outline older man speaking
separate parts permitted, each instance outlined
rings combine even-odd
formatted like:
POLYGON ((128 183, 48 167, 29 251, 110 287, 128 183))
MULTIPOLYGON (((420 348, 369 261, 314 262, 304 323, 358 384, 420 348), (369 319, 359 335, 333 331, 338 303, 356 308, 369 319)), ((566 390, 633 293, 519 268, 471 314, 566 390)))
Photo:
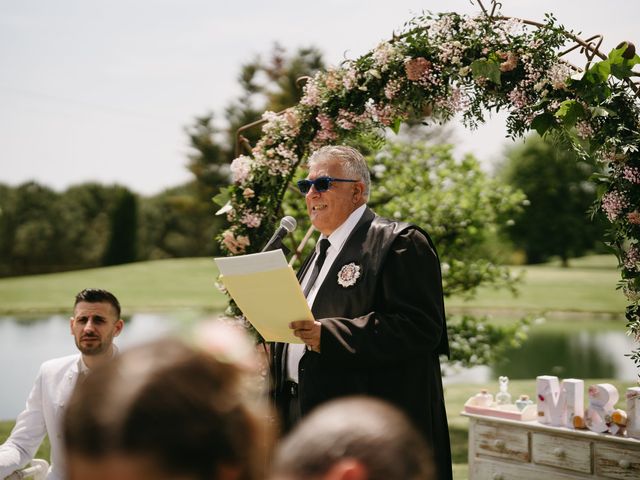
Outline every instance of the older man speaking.
POLYGON ((303 264, 298 276, 316 321, 293 321, 290 326, 305 345, 276 344, 273 349, 272 369, 275 403, 287 430, 319 404, 338 397, 361 394, 382 398, 401 408, 422 433, 434 452, 439 479, 452 478, 450 445, 443 393, 439 355, 449 353, 439 259, 428 234, 417 226, 380 217, 366 206, 370 187, 370 178, 366 162, 358 150, 343 146, 328 146, 317 151, 310 158, 307 178, 298 182, 299 189, 306 197, 307 210, 313 225, 321 234, 315 250, 303 264))

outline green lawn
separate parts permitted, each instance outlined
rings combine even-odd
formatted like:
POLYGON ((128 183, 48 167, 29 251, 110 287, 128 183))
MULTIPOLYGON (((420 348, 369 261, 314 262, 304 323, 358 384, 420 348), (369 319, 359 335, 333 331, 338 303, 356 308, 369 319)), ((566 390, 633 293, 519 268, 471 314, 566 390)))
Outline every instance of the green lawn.
POLYGON ((470 310, 496 312, 535 312, 548 311, 560 313, 565 312, 583 312, 622 315, 625 308, 625 299, 622 293, 616 289, 616 284, 620 277, 615 257, 606 255, 599 255, 573 260, 569 268, 563 268, 553 263, 523 267, 513 267, 513 272, 524 272, 519 294, 514 297, 510 292, 486 288, 480 289, 475 299, 468 301, 458 298, 448 299, 447 306, 451 311, 470 310))
MULTIPOLYGON (((211 310, 222 310, 226 299, 214 286, 218 271, 211 258, 191 258, 150 261, 118 266, 61 273, 0 279, 0 314, 44 312, 69 312, 74 295, 87 286, 110 289, 118 296, 126 312, 157 310, 170 310, 186 307, 211 310)), ((468 302, 456 297, 447 299, 447 306, 452 313, 466 309, 493 312, 533 312, 550 311, 573 312, 595 312, 611 314, 622 314, 625 305, 624 296, 614 288, 619 277, 614 256, 592 256, 574 260, 571 267, 565 269, 553 264, 514 268, 515 272, 524 270, 525 274, 519 295, 515 297, 508 292, 482 288, 475 299, 468 302)))
POLYGON ((52 312, 70 313, 76 292, 88 287, 103 288, 112 291, 120 300, 125 314, 134 311, 173 310, 185 307, 212 310, 223 310, 227 299, 214 287, 218 272, 212 258, 191 258, 189 259, 171 259, 136 263, 104 268, 83 270, 56 274, 38 275, 0 279, 0 314, 52 312))

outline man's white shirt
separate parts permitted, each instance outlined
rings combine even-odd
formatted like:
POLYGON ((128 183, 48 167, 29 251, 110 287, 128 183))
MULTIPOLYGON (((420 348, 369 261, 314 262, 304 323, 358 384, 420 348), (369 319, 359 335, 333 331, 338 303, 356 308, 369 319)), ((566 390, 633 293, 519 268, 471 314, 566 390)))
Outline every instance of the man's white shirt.
MULTIPOLYGON (((50 360, 42 364, 27 400, 25 410, 20 413, 9 437, 0 447, 0 480, 29 463, 34 457, 45 435, 49 437, 51 449, 50 466, 46 480, 63 480, 65 476, 62 430, 62 420, 70 397, 80 375, 86 375, 89 371, 80 353, 50 360)), ((113 344, 113 355, 117 355, 119 349, 113 344)))

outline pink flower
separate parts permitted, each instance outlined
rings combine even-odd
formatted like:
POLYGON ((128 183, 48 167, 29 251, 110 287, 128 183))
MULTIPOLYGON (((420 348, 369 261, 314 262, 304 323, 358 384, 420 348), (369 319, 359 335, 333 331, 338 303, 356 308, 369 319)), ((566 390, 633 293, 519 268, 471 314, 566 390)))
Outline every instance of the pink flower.
POLYGON ((465 97, 462 91, 459 87, 452 87, 449 97, 443 97, 437 100, 436 104, 440 109, 445 110, 453 114, 454 114, 465 109, 469 106, 469 99, 465 97))
POLYGON ((329 91, 335 91, 339 90, 342 85, 339 73, 335 70, 329 69, 325 76, 325 85, 329 91))
POLYGON ((249 199, 254 197, 255 196, 255 192, 250 188, 249 189, 248 187, 243 190, 243 196, 245 199, 249 199))
POLYGON ((399 91, 401 87, 401 82, 398 80, 393 79, 388 82, 384 89, 384 93, 386 98, 390 100, 392 100, 396 95, 399 91))
POLYGON ((563 63, 558 63, 551 66, 548 71, 548 75, 549 81, 554 89, 558 90, 567 88, 566 82, 570 77, 572 72, 571 68, 567 65, 563 63))
POLYGON ((627 220, 632 224, 636 225, 640 225, 640 212, 637 210, 634 211, 627 214, 627 220))
POLYGON ((627 251, 624 256, 624 268, 633 271, 637 271, 640 263, 640 248, 636 245, 632 245, 627 251))
POLYGON ((245 224, 248 228, 256 228, 260 226, 261 222, 262 216, 256 213, 250 212, 246 212, 241 219, 241 223, 245 224))
POLYGON ((628 201, 624 195, 624 194, 616 190, 612 190, 612 191, 605 193, 602 198, 602 208, 610 221, 614 221, 618 217, 622 210, 628 206, 628 201))
POLYGON ((398 114, 394 108, 390 105, 368 103, 365 108, 371 119, 385 126, 389 126, 398 114))
POLYGON ((527 95, 525 91, 521 90, 519 87, 515 87, 514 89, 509 92, 508 97, 511 102, 515 108, 520 109, 524 108, 529 104, 529 100, 527 95))
POLYGON ((406 60, 404 65, 408 80, 416 82, 419 81, 428 74, 432 66, 432 63, 423 57, 411 58, 413 59, 406 60))
POLYGON ((628 165, 624 167, 623 172, 623 177, 631 183, 640 184, 640 169, 636 167, 628 166, 628 165))
POLYGON ((498 51, 498 55, 505 61, 500 64, 499 68, 501 72, 508 72, 513 70, 517 67, 518 61, 518 56, 513 52, 509 52, 505 54, 498 51))
POLYGON ((349 66, 344 73, 343 80, 343 84, 346 90, 351 90, 357 86, 357 70, 353 66, 349 66))
POLYGON ((299 131, 300 123, 300 119, 298 114, 295 109, 287 109, 283 115, 286 123, 289 129, 289 134, 293 137, 298 135, 299 131))
POLYGON ((328 140, 328 141, 336 139, 337 135, 334 129, 334 125, 332 120, 330 116, 326 114, 322 113, 317 116, 317 120, 320 125, 320 129, 316 137, 320 140, 328 140))
POLYGON ((233 254, 243 253, 248 245, 250 245, 250 241, 247 236, 241 235, 235 236, 233 230, 226 230, 222 235, 223 239, 223 243, 227 250, 233 254))
POLYGON ((251 158, 243 155, 233 160, 230 166, 233 181, 238 184, 242 184, 246 182, 250 177, 252 164, 253 162, 251 158))
POLYGON ((398 52, 395 46, 388 42, 383 42, 377 46, 372 55, 374 61, 374 65, 380 68, 383 72, 389 69, 389 63, 393 62, 398 56, 398 52))
POLYGON ((300 101, 301 104, 309 106, 318 106, 321 102, 321 93, 315 78, 309 80, 304 87, 304 95, 300 101))
POLYGON ((593 129, 591 125, 586 121, 582 121, 577 123, 575 127, 576 127, 577 135, 582 138, 585 139, 589 138, 593 136, 593 129))

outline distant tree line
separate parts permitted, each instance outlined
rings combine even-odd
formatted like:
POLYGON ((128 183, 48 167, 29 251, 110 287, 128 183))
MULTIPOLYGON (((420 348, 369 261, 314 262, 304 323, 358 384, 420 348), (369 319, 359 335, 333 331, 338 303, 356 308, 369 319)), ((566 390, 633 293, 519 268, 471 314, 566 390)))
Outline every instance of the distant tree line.
POLYGON ((60 193, 33 181, 13 187, 0 183, 0 276, 7 276, 54 272, 113 265, 142 260, 212 255, 216 254, 216 244, 213 240, 220 220, 213 216, 214 208, 211 202, 203 204, 197 199, 195 182, 180 186, 149 197, 143 197, 122 186, 89 183, 73 186, 60 193))

